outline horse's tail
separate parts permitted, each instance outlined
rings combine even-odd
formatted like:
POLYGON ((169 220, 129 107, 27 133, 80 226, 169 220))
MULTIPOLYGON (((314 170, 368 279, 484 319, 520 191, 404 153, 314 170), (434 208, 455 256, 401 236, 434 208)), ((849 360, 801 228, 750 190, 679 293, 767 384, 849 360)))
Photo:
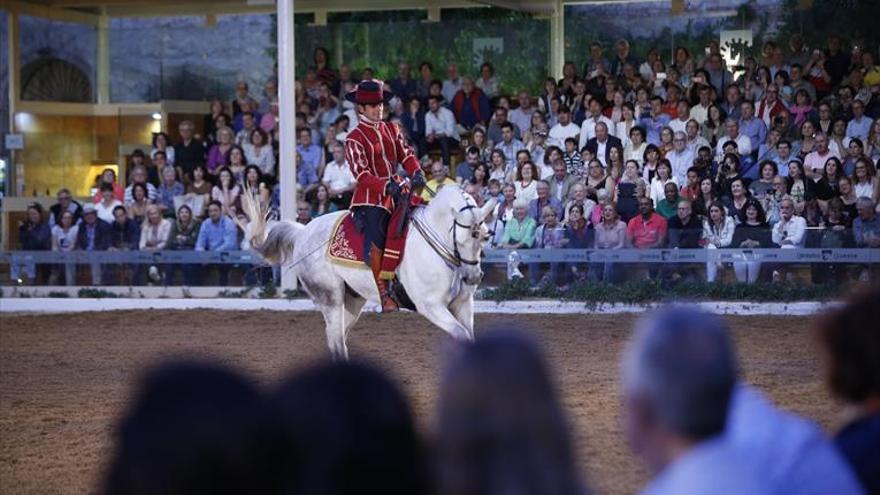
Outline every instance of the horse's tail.
POLYGON ((304 230, 304 226, 298 223, 289 221, 269 222, 268 217, 270 212, 263 209, 246 184, 245 191, 240 197, 243 212, 251 220, 244 229, 245 235, 249 237, 249 243, 254 250, 270 263, 283 265, 291 259, 298 234, 304 230))
POLYGON ((255 245, 252 239, 252 245, 256 251, 265 259, 271 263, 284 265, 291 260, 293 254, 295 243, 299 235, 306 227, 298 223, 285 220, 273 224, 268 227, 268 233, 264 241, 258 245, 255 245))

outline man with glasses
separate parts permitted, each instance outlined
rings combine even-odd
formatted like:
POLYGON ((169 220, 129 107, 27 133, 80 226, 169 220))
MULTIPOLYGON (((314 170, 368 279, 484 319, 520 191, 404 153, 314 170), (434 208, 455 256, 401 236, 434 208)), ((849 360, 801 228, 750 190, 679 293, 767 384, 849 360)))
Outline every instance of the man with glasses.
POLYGON ((852 109, 853 117, 848 123, 846 133, 847 138, 857 138, 865 141, 867 138, 873 123, 872 119, 864 115, 865 107, 864 103, 859 100, 854 100, 852 104, 852 109))
MULTIPOLYGON (((783 249, 793 249, 803 247, 806 236, 806 222, 804 218, 794 214, 795 205, 793 199, 786 197, 781 200, 779 205, 780 215, 780 219, 773 227, 771 233, 773 243, 779 246, 783 249)), ((778 281, 782 280, 784 276, 790 279, 794 276, 791 272, 786 273, 784 268, 781 266, 773 272, 773 280, 778 281)))
POLYGON ((785 139, 780 139, 776 145, 776 151, 777 155, 773 160, 776 164, 780 176, 784 177, 788 177, 788 165, 792 158, 792 146, 791 142, 785 139))
MULTIPOLYGON (((702 223, 698 215, 694 215, 691 201, 682 198, 678 203, 676 210, 676 215, 668 220, 668 247, 675 249, 700 249, 703 228, 702 223)), ((664 278, 679 279, 683 278, 688 280, 697 281, 699 277, 696 265, 683 264, 670 264, 664 272, 664 278)))
POLYGON ((764 92, 764 96, 759 105, 757 111, 757 117, 763 121, 766 127, 770 127, 775 116, 786 109, 786 108, 779 96, 779 91, 778 87, 771 83, 764 92))
POLYGON ((190 182, 193 169, 198 165, 204 165, 206 157, 206 149, 203 143, 194 137, 194 125, 190 120, 185 120, 180 123, 179 127, 180 141, 174 146, 175 160, 174 166, 177 168, 178 174, 185 183, 190 182))
POLYGON ((694 153, 687 147, 687 137, 685 133, 678 131, 674 133, 673 142, 673 150, 667 154, 666 158, 669 160, 672 168, 672 174, 675 179, 677 184, 686 184, 686 178, 688 169, 694 165, 694 153))
POLYGON ((765 143, 768 130, 768 125, 762 120, 755 117, 754 112, 754 106, 751 101, 745 100, 740 105, 740 113, 739 126, 740 132, 750 138, 752 150, 757 151, 761 145, 765 143))
POLYGON ((825 164, 829 158, 834 157, 838 159, 842 158, 829 147, 829 138, 824 132, 817 132, 815 136, 815 149, 806 155, 804 162, 805 174, 811 178, 817 178, 821 176, 824 169, 825 164))
POLYGON ((73 199, 70 192, 67 188, 63 188, 58 191, 57 196, 58 203, 50 207, 49 224, 50 229, 56 225, 60 225, 60 220, 62 215, 65 211, 69 211, 73 217, 73 225, 78 224, 82 216, 82 205, 73 199))

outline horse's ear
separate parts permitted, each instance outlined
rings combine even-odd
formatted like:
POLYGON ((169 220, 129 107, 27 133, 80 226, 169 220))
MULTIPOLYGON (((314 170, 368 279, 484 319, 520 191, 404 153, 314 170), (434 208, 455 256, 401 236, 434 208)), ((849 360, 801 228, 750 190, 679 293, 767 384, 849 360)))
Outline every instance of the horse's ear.
POLYGON ((495 198, 492 198, 485 202, 483 206, 480 210, 481 214, 481 220, 485 219, 489 215, 491 214, 497 202, 495 198))

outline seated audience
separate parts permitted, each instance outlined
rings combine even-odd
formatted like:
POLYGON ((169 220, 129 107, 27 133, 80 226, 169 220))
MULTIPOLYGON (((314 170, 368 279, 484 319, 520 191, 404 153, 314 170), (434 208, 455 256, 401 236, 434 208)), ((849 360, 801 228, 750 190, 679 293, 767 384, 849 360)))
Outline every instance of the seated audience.
POLYGON ((239 203, 239 197, 241 193, 241 187, 235 182, 231 171, 224 166, 218 173, 217 184, 212 189, 211 196, 211 200, 218 202, 221 206, 223 214, 233 218, 238 211, 239 203))
POLYGON ((638 249, 651 249, 665 246, 667 231, 667 220, 654 211, 652 199, 643 196, 638 199, 639 211, 639 215, 635 216, 628 222, 626 234, 627 246, 638 249))
MULTIPOLYGON (((18 228, 18 235, 19 249, 25 251, 48 251, 52 249, 52 233, 48 222, 43 219, 43 207, 38 203, 31 203, 27 209, 27 217, 25 221, 21 222, 18 228)), ((10 279, 15 283, 21 285, 24 281, 20 276, 23 265, 26 278, 33 282, 37 282, 37 264, 27 259, 23 264, 10 263, 10 279)))
POLYGON ((156 203, 161 213, 173 214, 175 210, 175 198, 185 195, 185 189, 182 183, 177 180, 176 171, 172 166, 166 166, 162 171, 162 183, 158 186, 156 203))
POLYGON ((498 244, 500 248, 518 249, 523 248, 531 248, 534 243, 535 237, 535 232, 537 225, 535 219, 528 216, 528 204, 525 200, 517 199, 513 203, 513 214, 505 223, 503 234, 498 244))
MULTIPOLYGON (((94 205, 88 204, 83 209, 83 214, 82 221, 79 226, 76 239, 76 249, 84 251, 104 251, 109 248, 111 239, 110 232, 110 227, 108 223, 98 218, 94 205)), ((102 285, 103 281, 102 274, 102 265, 96 261, 90 262, 92 285, 102 285)))
POLYGON ((211 175, 217 175, 219 170, 224 167, 229 165, 229 153, 235 145, 235 138, 234 131, 228 127, 217 128, 217 144, 215 144, 208 150, 207 159, 205 163, 206 169, 211 175))
MULTIPOLYGON (((709 205, 708 210, 708 216, 703 222, 703 244, 708 249, 714 249, 730 247, 735 229, 736 223, 734 219, 726 213, 724 205, 717 201, 709 205)), ((706 263, 707 282, 715 282, 717 275, 718 269, 723 267, 723 263, 710 261, 706 263)))
POLYGON ((133 190, 136 185, 140 185, 145 189, 146 195, 146 199, 153 203, 156 199, 158 194, 158 191, 155 185, 147 181, 147 172, 145 167, 141 165, 133 168, 131 174, 131 179, 130 183, 124 192, 124 203, 127 204, 133 202, 133 190))
POLYGON ((93 202, 97 203, 101 202, 103 195, 101 190, 102 184, 111 184, 113 192, 113 197, 120 202, 124 201, 124 189, 117 181, 116 173, 113 169, 107 168, 102 172, 97 185, 97 191, 93 198, 93 202))
POLYGON ((452 179, 448 177, 448 168, 442 161, 435 161, 431 166, 431 179, 427 181, 425 186, 421 194, 422 199, 426 202, 429 202, 444 187, 450 185, 456 185, 456 182, 452 179))
MULTIPOLYGON (((68 210, 64 210, 61 214, 57 224, 51 227, 51 250, 54 252, 71 252, 76 248, 79 226, 74 220, 74 214, 68 210)), ((65 285, 70 286, 76 285, 76 265, 70 262, 59 265, 53 265, 49 281, 49 285, 59 285, 59 279, 61 275, 61 270, 64 269, 64 277, 65 285)))
MULTIPOLYGON (((750 198, 746 204, 739 222, 734 231, 730 247, 747 249, 766 248, 773 247, 770 228, 766 220, 764 209, 756 198, 750 198)), ((733 263, 734 271, 738 282, 756 283, 759 277, 761 265, 760 261, 739 261, 733 263)), ((744 255, 750 257, 752 255, 744 255)))
MULTIPOLYGON (((198 236, 200 232, 200 223, 194 216, 192 209, 185 204, 178 208, 175 219, 171 224, 167 240, 166 249, 173 250, 181 250, 190 251, 195 249, 198 236)), ((166 273, 166 284, 170 285, 174 283, 175 274, 178 269, 182 271, 184 284, 188 286, 196 285, 197 281, 197 266, 190 264, 169 264, 166 273)))
POLYGON ((428 151, 438 148, 441 150, 442 161, 445 165, 451 163, 450 158, 450 151, 459 148, 459 136, 456 130, 456 122, 455 117, 449 109, 441 105, 440 97, 436 96, 432 96, 428 98, 428 111, 425 115, 424 120, 424 129, 426 146, 428 151))
POLYGON ((122 205, 121 201, 115 199, 114 189, 112 184, 106 183, 102 183, 100 189, 100 200, 95 204, 95 208, 100 219, 108 223, 112 223, 114 219, 114 215, 113 212, 115 208, 122 205))
MULTIPOLYGON (((540 224, 535 231, 535 239, 533 248, 538 249, 558 249, 564 247, 566 243, 563 226, 559 223, 560 217, 559 212, 551 206, 545 206, 540 210, 541 218, 540 224)), ((529 277, 532 284, 537 286, 539 283, 555 285, 561 282, 560 276, 563 265, 561 262, 550 262, 550 270, 543 279, 541 276, 541 263, 533 263, 529 265, 529 277)))
POLYGON ((267 132, 260 128, 256 128, 251 134, 250 141, 244 144, 244 152, 247 164, 258 166, 264 176, 276 177, 275 162, 275 157, 267 132))
MULTIPOLYGON (((229 251, 234 250, 238 247, 236 226, 230 217, 223 214, 223 207, 219 201, 213 200, 207 206, 208 218, 201 223, 195 246, 195 251, 229 251)), ((219 285, 227 286, 229 265, 220 263, 216 265, 219 275, 219 285)))

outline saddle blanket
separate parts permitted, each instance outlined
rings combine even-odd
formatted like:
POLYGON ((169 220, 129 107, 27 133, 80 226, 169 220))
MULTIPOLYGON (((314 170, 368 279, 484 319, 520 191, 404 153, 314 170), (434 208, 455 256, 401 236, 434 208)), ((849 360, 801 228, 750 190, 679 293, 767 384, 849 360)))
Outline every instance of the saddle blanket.
MULTIPOLYGON (((358 229, 351 213, 347 213, 340 217, 333 228, 327 252, 330 261, 335 263, 363 268, 369 268, 365 261, 368 254, 364 252, 364 235, 358 229)), ((408 221, 405 217, 403 208, 397 208, 390 218, 383 256, 382 271, 388 273, 393 274, 403 257, 406 237, 408 229, 408 221), (400 235, 397 235, 398 225, 401 221, 407 222, 400 230, 400 235)))

